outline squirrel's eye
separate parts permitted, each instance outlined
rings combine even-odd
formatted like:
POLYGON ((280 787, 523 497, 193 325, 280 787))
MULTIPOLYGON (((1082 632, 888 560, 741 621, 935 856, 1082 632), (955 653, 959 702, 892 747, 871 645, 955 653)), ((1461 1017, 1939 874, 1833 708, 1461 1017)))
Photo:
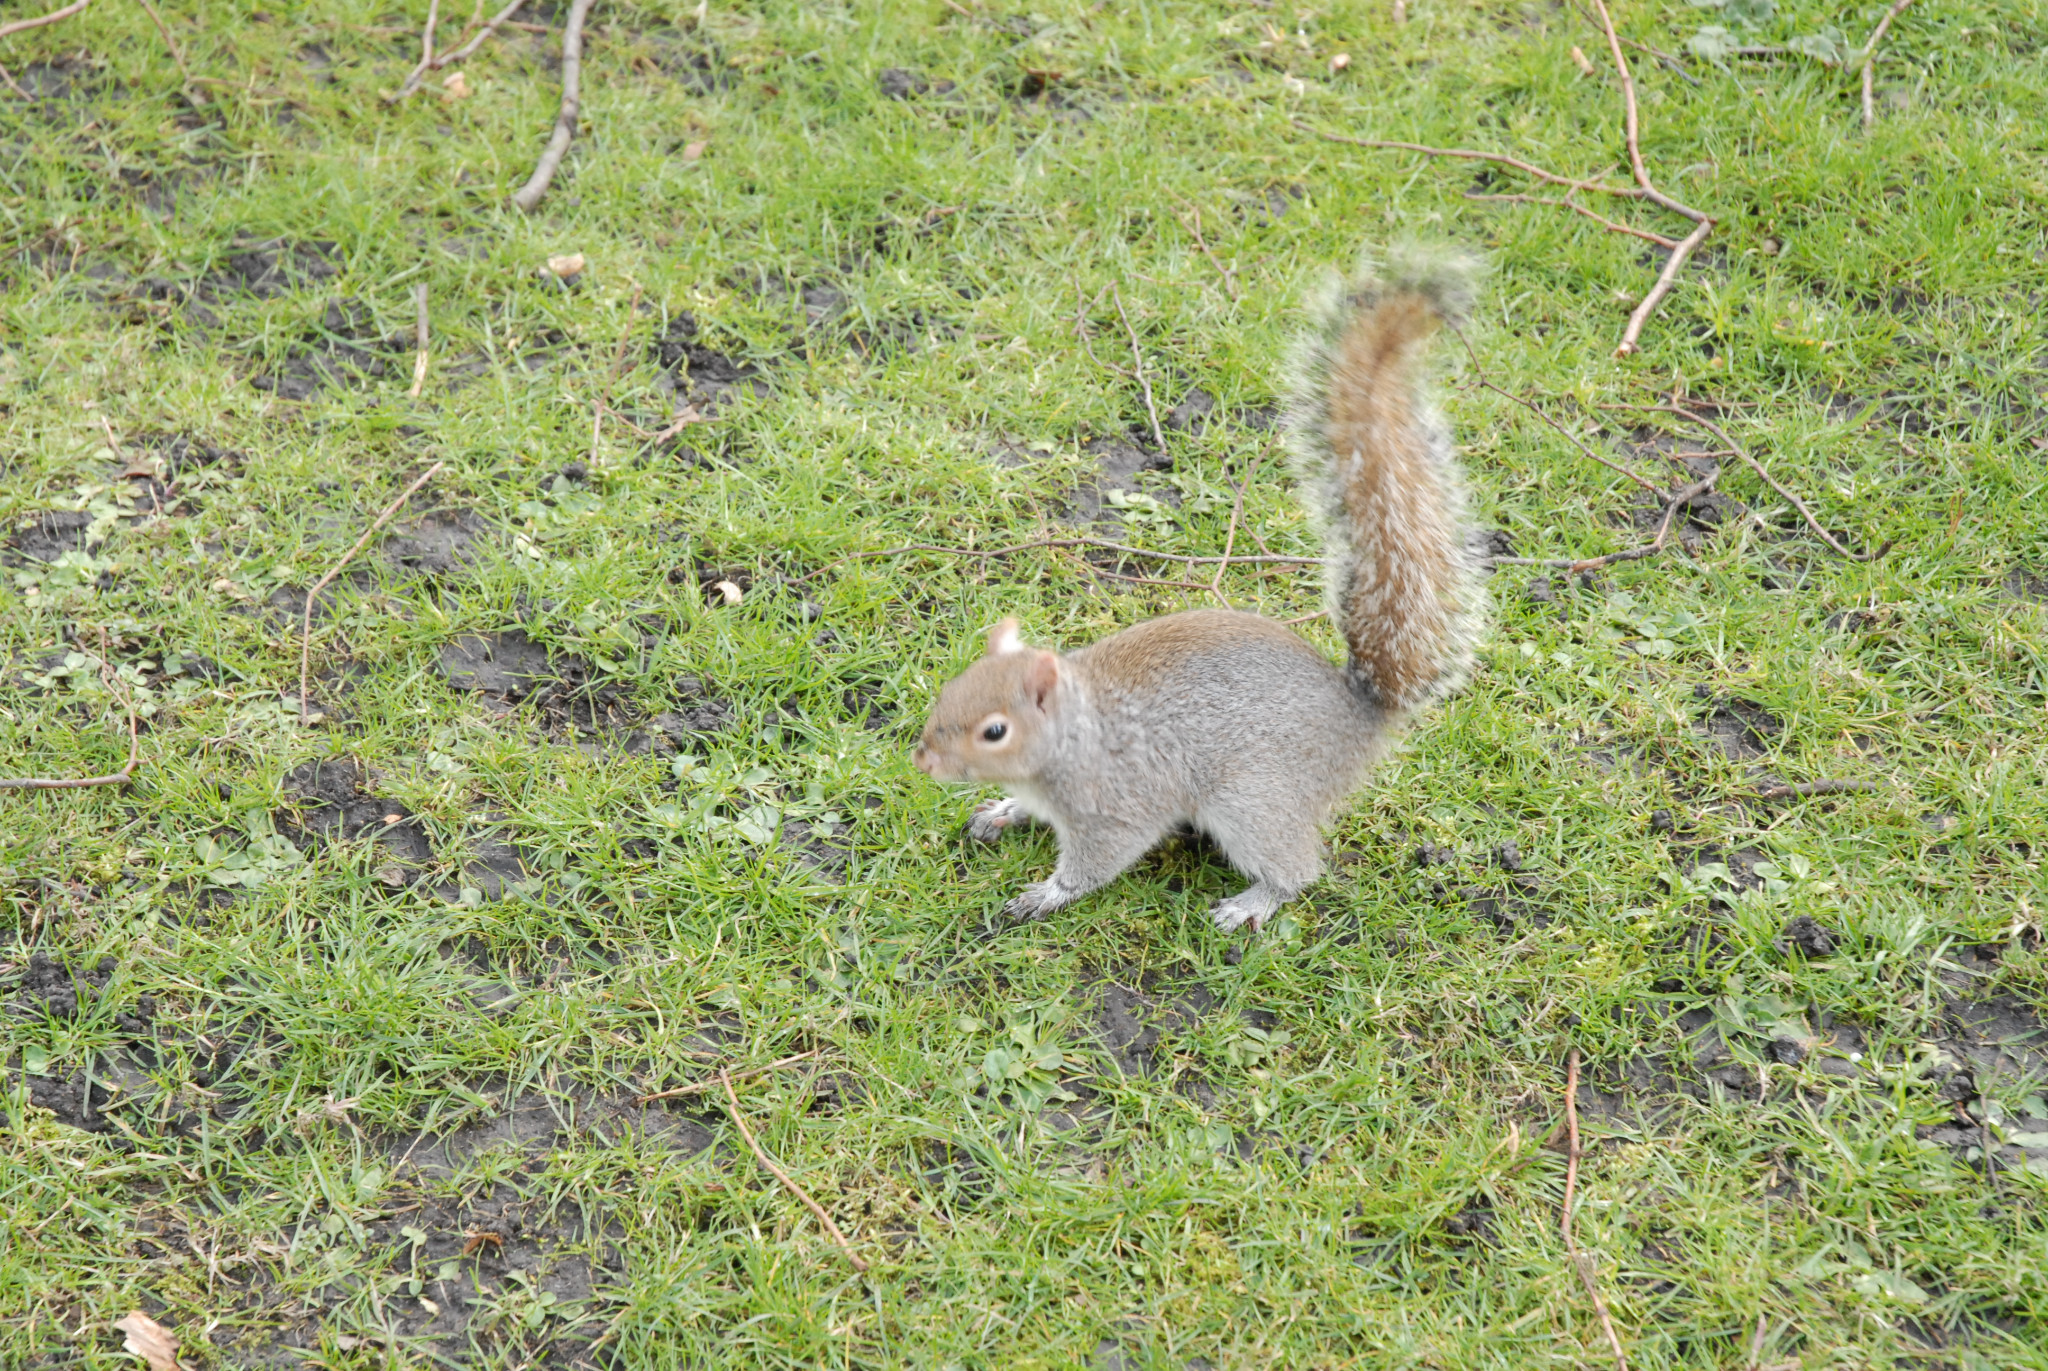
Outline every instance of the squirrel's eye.
POLYGON ((991 743, 999 742, 1007 735, 1008 727, 1006 723, 998 721, 988 724, 982 731, 981 736, 984 741, 991 743))

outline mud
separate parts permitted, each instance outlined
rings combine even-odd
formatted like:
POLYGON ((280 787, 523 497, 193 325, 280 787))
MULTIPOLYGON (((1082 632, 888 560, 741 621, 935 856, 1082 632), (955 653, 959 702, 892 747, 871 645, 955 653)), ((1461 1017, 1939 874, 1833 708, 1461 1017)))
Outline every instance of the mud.
POLYGON ((31 521, 16 530, 8 539, 6 545, 16 566, 23 559, 47 563, 56 562, 65 552, 84 551, 92 516, 82 511, 46 511, 32 517, 31 521))
POLYGON ((1143 480, 1148 474, 1172 470, 1172 456, 1141 445, 1139 441, 1105 437, 1084 442, 1081 451, 1094 459, 1095 473, 1078 484, 1064 497, 1063 521, 1072 525, 1094 524, 1114 535, 1122 531, 1125 523, 1110 502, 1111 492, 1148 495, 1168 508, 1178 508, 1181 502, 1180 492, 1163 482, 1143 480))
POLYGON ((672 384, 677 407, 692 406, 708 418, 742 400, 767 397, 771 388, 761 368, 752 362, 739 360, 701 340, 698 319, 689 312, 678 312, 652 344, 653 355, 672 384))
POLYGON ((410 329, 380 335, 372 310, 359 301, 345 298, 329 302, 318 325, 305 331, 275 371, 251 377, 251 385, 286 400, 307 401, 324 388, 353 386, 402 372, 397 360, 413 353, 414 335, 410 329))
POLYGON ((378 555, 389 565, 398 571, 441 577, 468 570, 485 558, 498 531, 476 511, 461 508, 431 511, 399 525, 382 542, 378 555))
POLYGON ((372 840, 380 846, 384 858, 411 879, 434 862, 432 849, 425 829, 402 801, 379 797, 367 789, 373 779, 352 759, 329 759, 304 762, 285 776, 284 787, 291 800, 271 817, 277 832, 309 853, 338 844, 372 840))
POLYGON ((1748 762, 1768 755, 1774 746, 1773 740, 1782 730, 1782 723, 1760 705, 1740 698, 1714 700, 1705 718, 1695 726, 1695 732, 1712 743, 1732 762, 1748 762))

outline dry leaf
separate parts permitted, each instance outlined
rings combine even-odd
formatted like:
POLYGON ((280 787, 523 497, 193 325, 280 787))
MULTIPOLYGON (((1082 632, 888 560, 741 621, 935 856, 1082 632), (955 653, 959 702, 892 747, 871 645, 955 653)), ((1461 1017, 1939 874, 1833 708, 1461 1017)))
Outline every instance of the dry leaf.
POLYGON ((180 1371, 175 1338, 171 1332, 138 1309, 112 1325, 125 1335, 124 1350, 142 1358, 152 1371, 180 1371))
POLYGON ((736 605, 741 603, 744 592, 733 582, 729 580, 721 580, 713 584, 713 589, 720 593, 726 605, 736 605))
POLYGON ((703 156, 708 147, 708 141, 700 140, 691 142, 685 145, 682 151, 682 156, 685 161, 696 161, 703 156))
POLYGON ((1329 60, 1329 67, 1332 72, 1344 71, 1350 64, 1352 59, 1348 53, 1340 52, 1333 55, 1329 60))
POLYGON ((464 73, 458 70, 449 74, 442 83, 441 99, 451 102, 469 98, 474 93, 465 78, 464 73))
POLYGON ((586 269, 587 263, 583 253, 552 256, 547 259, 548 270, 558 277, 566 280, 580 274, 586 269))
POLYGON ((1589 77, 1595 75, 1595 67, 1580 47, 1574 45, 1570 50, 1570 55, 1573 61, 1584 75, 1589 77))
POLYGON ((676 424, 685 425, 707 422, 705 418, 696 408, 693 404, 687 404, 676 414, 676 424))

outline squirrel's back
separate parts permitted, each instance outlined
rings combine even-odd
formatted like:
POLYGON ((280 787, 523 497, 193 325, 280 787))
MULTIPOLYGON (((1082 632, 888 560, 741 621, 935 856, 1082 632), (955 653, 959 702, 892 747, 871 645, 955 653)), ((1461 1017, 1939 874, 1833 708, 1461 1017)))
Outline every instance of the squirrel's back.
POLYGON ((1364 266, 1349 282, 1333 283, 1316 304, 1314 327, 1297 354, 1289 436, 1312 508, 1324 534, 1330 612, 1346 640, 1352 683, 1374 703, 1391 712, 1409 711, 1457 688, 1469 673, 1483 618, 1483 575, 1468 546, 1465 488, 1448 429, 1429 398, 1421 368, 1427 343, 1443 324, 1459 324, 1470 308, 1477 266, 1463 256, 1410 250, 1364 266))

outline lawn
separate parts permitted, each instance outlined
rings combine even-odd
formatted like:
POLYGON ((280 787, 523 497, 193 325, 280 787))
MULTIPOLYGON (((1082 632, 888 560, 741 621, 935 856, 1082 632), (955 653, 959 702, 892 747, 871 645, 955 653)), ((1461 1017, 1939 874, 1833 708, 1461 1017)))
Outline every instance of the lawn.
MULTIPOLYGON (((1 41, 0 777, 91 778, 135 764, 128 783, 0 794, 0 1365, 139 1367, 123 1336, 192 1367, 1573 1367, 2048 1367, 2048 762, 2048 5, 1920 0, 1886 31, 1864 97, 1857 62, 1885 7, 1762 0, 1621 5, 1648 176, 1715 222, 1626 356, 1615 347, 1668 249, 1537 197, 1563 197, 1517 169, 1338 138, 1504 153, 1563 175, 1632 185, 1620 82, 1597 14, 1559 3, 1379 3, 598 3, 589 17, 578 137, 535 212, 511 207, 557 115, 565 8, 531 8, 401 102, 427 6, 108 1, 1 41), (1486 535, 1494 619, 1471 687, 1430 713, 1331 833, 1329 874, 1258 935, 1219 933, 1205 911, 1242 882, 1205 843, 1174 840, 1107 889, 1038 923, 1007 925, 1001 904, 1054 861, 1046 833, 969 842, 970 806, 908 765, 923 711, 1002 614, 1069 648, 1151 615, 1217 600, 1301 620, 1322 603, 1310 566, 1162 562, 1072 540, 1190 556, 1313 556, 1275 423, 1302 295, 1368 245, 1420 237, 1478 250, 1491 269, 1475 320, 1435 355, 1486 535), (1564 568, 1653 540, 1665 503, 1695 485, 1654 555, 1564 568)), ((1640 198, 1579 193, 1572 204, 1672 241, 1695 222, 1640 198)))

